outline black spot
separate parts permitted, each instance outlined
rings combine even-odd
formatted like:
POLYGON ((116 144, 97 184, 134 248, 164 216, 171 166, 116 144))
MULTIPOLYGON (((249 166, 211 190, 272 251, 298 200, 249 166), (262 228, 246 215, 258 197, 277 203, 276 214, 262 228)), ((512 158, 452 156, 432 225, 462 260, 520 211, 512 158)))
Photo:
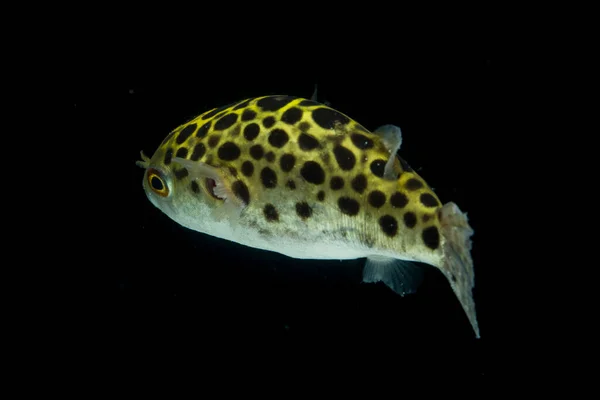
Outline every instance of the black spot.
POLYGON ((350 170, 355 166, 356 160, 354 154, 349 150, 341 145, 337 145, 333 151, 339 166, 343 170, 350 170))
POLYGON ((233 138, 238 137, 241 131, 241 127, 238 123, 231 131, 230 129, 229 135, 233 138))
POLYGON ((269 162, 273 162, 275 159, 275 154, 271 151, 270 151, 265 154, 266 161, 267 160, 269 162))
POLYGON ((305 202, 298 202, 300 203, 296 203, 296 211, 298 215, 299 216, 303 219, 306 219, 312 216, 312 208, 305 202))
POLYGON ((194 193, 199 193, 200 189, 198 184, 195 180, 193 181, 192 181, 190 185, 191 189, 194 193))
POLYGON ((317 102, 310 100, 304 100, 298 104, 300 105, 298 106, 320 106, 321 104, 317 102))
POLYGON ((235 167, 230 166, 229 169, 230 172, 232 176, 235 176, 233 177, 237 178, 237 171, 235 167))
POLYGON ((434 226, 430 226, 432 227, 425 228, 422 233, 422 238, 426 246, 430 248, 436 250, 439 246, 440 238, 438 229, 434 226))
POLYGON ((360 209, 360 205, 359 205, 358 201, 348 197, 340 197, 338 201, 338 205, 342 213, 352 216, 357 215, 360 209))
POLYGON ((198 129, 195 136, 199 138, 204 138, 208 132, 210 128, 211 124, 211 122, 207 122, 198 129))
POLYGON ((292 190, 296 189, 296 185, 294 181, 292 180, 288 180, 288 183, 287 181, 286 186, 292 190))
POLYGON ((437 207, 439 204, 435 197, 429 193, 425 193, 421 194, 420 199, 421 203, 427 207, 437 207))
POLYGON ((298 141, 299 145, 300 148, 305 151, 309 151, 314 149, 318 147, 319 143, 317 139, 310 135, 305 133, 302 133, 299 137, 298 141))
POLYGON ((382 159, 378 159, 373 161, 370 165, 371 172, 375 175, 383 179, 386 162, 382 159))
POLYGON ((270 117, 266 117, 263 121, 263 126, 266 128, 271 128, 275 123, 276 122, 274 117, 272 116, 268 116, 270 117))
POLYGON ((187 140, 194 132, 198 126, 194 123, 185 127, 179 134, 176 140, 176 144, 181 144, 187 140))
POLYGON ((234 107, 233 110, 237 110, 246 107, 252 100, 253 99, 248 99, 243 101, 234 107))
POLYGON ((332 109, 328 108, 317 108, 312 111, 312 117, 315 122, 321 127, 325 129, 330 129, 334 128, 337 123, 344 125, 348 123, 349 119, 345 116, 338 112, 332 109))
POLYGON ((214 126, 215 131, 216 130, 224 130, 229 128, 234 124, 237 122, 238 115, 235 113, 228 113, 217 121, 214 126))
POLYGON ((335 177, 332 177, 330 182, 330 186, 332 190, 339 190, 343 188, 344 186, 344 179, 338 176, 333 176, 335 177))
POLYGON ((169 165, 171 163, 173 154, 173 149, 169 148, 165 153, 164 159, 164 163, 165 165, 169 165))
POLYGON ((176 178, 176 179, 180 180, 188 176, 189 174, 188 170, 184 168, 176 170, 174 170, 174 174, 176 178))
POLYGON ((385 215, 381 217, 380 216, 379 223, 381 228, 386 235, 390 237, 394 237, 397 234, 398 226, 397 222, 395 218, 389 215, 385 215))
POLYGON ((213 135, 209 137, 208 142, 209 147, 213 148, 217 146, 221 138, 221 136, 219 135, 213 135))
POLYGON ((422 220, 423 222, 427 222, 433 217, 432 215, 425 214, 422 216, 422 220))
POLYGON ((367 186, 367 181, 366 177, 362 174, 359 175, 358 175, 351 181, 351 185, 354 190, 360 194, 362 194, 366 188, 367 186))
POLYGON ((258 100, 257 105, 265 111, 274 111, 278 110, 289 103, 295 99, 295 97, 287 96, 269 96, 258 100))
POLYGON ((373 147, 373 140, 362 134, 358 133, 355 133, 351 135, 351 139, 353 143, 357 148, 365 150, 365 149, 369 149, 373 147))
POLYGON ((281 118, 282 121, 288 124, 292 125, 296 123, 301 120, 302 116, 302 110, 296 107, 292 107, 284 112, 281 118))
POLYGON ((285 172, 289 172, 294 167, 295 163, 295 157, 291 154, 285 154, 280 157, 280 165, 281 169, 285 172))
POLYGON ((246 205, 249 204, 250 198, 250 196, 248 188, 244 182, 240 180, 236 181, 232 184, 232 190, 235 196, 242 200, 246 205))
POLYGON ((275 207, 271 204, 266 204, 263 210, 266 219, 271 222, 278 221, 279 219, 278 213, 275 207))
POLYGON ((256 112, 252 111, 254 110, 247 109, 242 113, 241 120, 244 121, 248 121, 252 120, 256 118, 256 112))
POLYGON ((223 160, 228 161, 232 161, 238 159, 241 153, 240 149, 235 143, 231 142, 226 142, 218 148, 218 157, 223 160))
POLYGON ((390 201, 392 207, 397 208, 401 208, 405 207, 408 203, 408 199, 405 194, 404 194, 400 192, 397 192, 391 196, 390 201))
POLYGON ((423 183, 419 180, 415 178, 411 178, 406 182, 405 186, 407 189, 413 191, 413 190, 417 190, 423 187, 423 183))
POLYGON ((251 161, 245 161, 242 165, 242 169, 241 167, 242 172, 245 176, 250 177, 253 175, 254 167, 251 161))
POLYGON ((250 149, 250 154, 255 160, 259 160, 263 157, 264 153, 263 147, 260 145, 259 144, 252 146, 250 149))
POLYGON ((311 125, 307 122, 303 122, 299 124, 298 128, 303 132, 307 132, 311 127, 311 125))
POLYGON ((190 158, 190 160, 194 161, 198 161, 201 157, 202 158, 206 151, 206 146, 202 143, 197 143, 194 148, 194 149, 190 158))
POLYGON ((220 112, 228 108, 234 104, 236 103, 231 103, 224 106, 218 108, 202 116, 201 118, 204 120, 211 118, 216 115, 220 112))
POLYGON ((161 146, 162 146, 168 142, 173 136, 176 132, 177 131, 173 131, 169 133, 166 138, 162 141, 161 146))
POLYGON ((280 148, 282 147, 288 142, 289 138, 288 134, 283 130, 281 129, 273 129, 270 133, 268 140, 269 142, 273 147, 280 148))
POLYGON ((417 222, 417 218, 414 212, 406 212, 403 217, 405 225, 409 228, 414 228, 417 222))
POLYGON ((325 197, 325 193, 322 189, 321 191, 319 191, 317 195, 317 199, 320 201, 324 201, 325 197))
POLYGON ((325 177, 325 173, 321 166, 317 162, 313 161, 308 161, 304 163, 304 164, 300 172, 303 178, 308 182, 314 184, 323 184, 325 177))
POLYGON ((261 170, 261 180, 265 188, 275 188, 277 184, 277 176, 275 172, 271 168, 267 167, 266 167, 261 170))
POLYGON ((371 206, 375 208, 379 208, 383 206, 385 204, 386 198, 385 194, 379 190, 375 190, 370 193, 368 197, 368 201, 371 206))
POLYGON ((260 131, 260 129, 259 125, 255 123, 251 123, 244 128, 244 136, 248 141, 252 141, 253 140, 257 137, 260 131))
POLYGON ((183 147, 181 148, 179 148, 176 153, 176 157, 183 158, 185 159, 186 158, 188 153, 188 149, 183 147))
POLYGON ((405 172, 412 172, 413 170, 405 160, 398 156, 397 158, 399 159, 402 169, 405 172))

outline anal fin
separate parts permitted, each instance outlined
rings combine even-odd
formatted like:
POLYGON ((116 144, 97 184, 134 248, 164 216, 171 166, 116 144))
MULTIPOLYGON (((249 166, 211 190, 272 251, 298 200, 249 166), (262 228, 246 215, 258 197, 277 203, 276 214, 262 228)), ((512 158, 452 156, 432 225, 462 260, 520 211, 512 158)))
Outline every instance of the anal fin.
POLYGON ((363 271, 363 282, 372 283, 383 282, 395 292, 403 296, 407 294, 414 293, 423 279, 423 269, 414 262, 379 256, 371 256, 367 258, 363 271))

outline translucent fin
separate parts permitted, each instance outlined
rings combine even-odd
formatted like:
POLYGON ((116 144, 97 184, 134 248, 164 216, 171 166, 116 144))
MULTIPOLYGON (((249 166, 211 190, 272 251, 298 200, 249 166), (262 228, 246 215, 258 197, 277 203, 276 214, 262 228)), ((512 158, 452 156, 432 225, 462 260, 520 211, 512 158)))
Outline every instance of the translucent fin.
POLYGON ((317 86, 319 85, 315 84, 314 89, 314 91, 310 99, 311 100, 315 102, 319 101, 317 99, 317 86))
POLYGON ((140 153, 140 155, 142 159, 142 161, 136 161, 136 165, 142 168, 147 169, 149 165, 150 159, 150 158, 146 156, 142 150, 140 153))
POLYGON ((240 213, 247 205, 244 201, 235 195, 232 190, 232 184, 235 180, 229 171, 225 169, 214 167, 202 162, 189 160, 177 157, 173 157, 173 161, 185 167, 188 171, 190 179, 197 179, 201 185, 204 184, 205 179, 212 179, 215 185, 212 189, 212 194, 219 199, 223 201, 223 204, 219 205, 213 209, 213 213, 216 219, 229 218, 234 218, 239 217, 240 213))
POLYGON ((390 180, 396 180, 398 177, 398 173, 394 171, 394 163, 396 158, 396 154, 400 148, 402 143, 402 136, 401 129, 394 125, 384 125, 373 131, 381 137, 384 144, 390 154, 389 158, 384 169, 384 178, 390 180))
POLYGON ((403 296, 407 294, 415 292, 423 279, 423 269, 413 262, 378 256, 371 256, 367 258, 365 266, 363 270, 363 282, 372 283, 382 281, 395 292, 403 296))
POLYGON ((440 268, 448 280, 455 294, 459 300, 474 330, 476 337, 480 337, 479 329, 476 317, 475 305, 472 293, 474 286, 474 267, 470 252, 471 248, 471 242, 470 237, 474 233, 473 229, 469 226, 466 213, 462 212, 455 203, 450 202, 444 205, 441 210, 440 221, 442 225, 442 232, 443 238, 445 259, 443 264, 440 268))

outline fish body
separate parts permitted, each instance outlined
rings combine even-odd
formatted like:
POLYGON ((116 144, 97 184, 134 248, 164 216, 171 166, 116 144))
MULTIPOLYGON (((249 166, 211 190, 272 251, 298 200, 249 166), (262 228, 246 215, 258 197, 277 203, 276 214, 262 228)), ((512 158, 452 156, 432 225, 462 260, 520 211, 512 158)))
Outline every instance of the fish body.
POLYGON ((150 201, 176 222, 193 230, 248 246, 303 259, 367 259, 363 274, 364 282, 382 281, 399 294, 413 293, 420 280, 420 271, 412 261, 423 262, 437 267, 445 274, 461 303, 478 337, 479 333, 472 295, 474 276, 470 252, 472 231, 464 215, 453 202, 443 205, 430 187, 397 153, 402 141, 400 129, 389 124, 372 132, 339 111, 312 100, 288 96, 263 96, 242 101, 205 112, 169 133, 151 158, 145 157, 137 164, 145 168, 143 187, 150 201))

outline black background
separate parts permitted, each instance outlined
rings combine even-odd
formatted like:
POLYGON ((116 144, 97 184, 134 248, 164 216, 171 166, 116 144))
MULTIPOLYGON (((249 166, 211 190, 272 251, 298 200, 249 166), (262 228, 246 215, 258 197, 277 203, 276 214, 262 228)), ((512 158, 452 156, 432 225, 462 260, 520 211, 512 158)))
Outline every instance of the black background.
MULTIPOLYGON (((174 59, 168 73, 155 66, 142 80, 134 73, 152 57, 131 64, 127 58, 122 60, 128 67, 120 85, 101 85, 93 79, 82 79, 74 92, 75 134, 84 135, 89 165, 78 203, 72 205, 82 237, 74 237, 74 246, 83 254, 77 275, 80 279, 67 312, 85 319, 84 333, 92 333, 90 341, 132 362, 169 354, 203 363, 239 363, 248 354, 275 362, 303 359, 316 365, 343 360, 366 360, 400 365, 420 360, 434 370, 464 376, 484 376, 496 367, 492 363, 501 334, 494 317, 499 307, 494 283, 501 263, 495 250, 501 217, 495 204, 500 201, 495 176, 501 116, 502 73, 493 49, 484 42, 458 50, 451 46, 391 60, 381 55, 323 68, 296 65, 285 74, 253 74, 237 67, 228 72, 217 65, 178 75, 176 66, 186 59, 174 59), (416 294, 400 298, 381 284, 360 284, 364 260, 340 261, 297 260, 249 248, 187 230, 167 218, 147 200, 142 187, 143 170, 135 165, 141 149, 150 156, 170 130, 206 110, 250 97, 277 93, 309 98, 317 82, 319 98, 372 130, 386 123, 400 126, 404 137, 400 154, 430 184, 443 202, 453 201, 468 214, 474 231, 473 244, 476 284, 474 293, 482 339, 476 340, 467 318, 443 275, 426 265, 426 279, 416 294)), ((280 71, 286 63, 274 64, 280 71)))

